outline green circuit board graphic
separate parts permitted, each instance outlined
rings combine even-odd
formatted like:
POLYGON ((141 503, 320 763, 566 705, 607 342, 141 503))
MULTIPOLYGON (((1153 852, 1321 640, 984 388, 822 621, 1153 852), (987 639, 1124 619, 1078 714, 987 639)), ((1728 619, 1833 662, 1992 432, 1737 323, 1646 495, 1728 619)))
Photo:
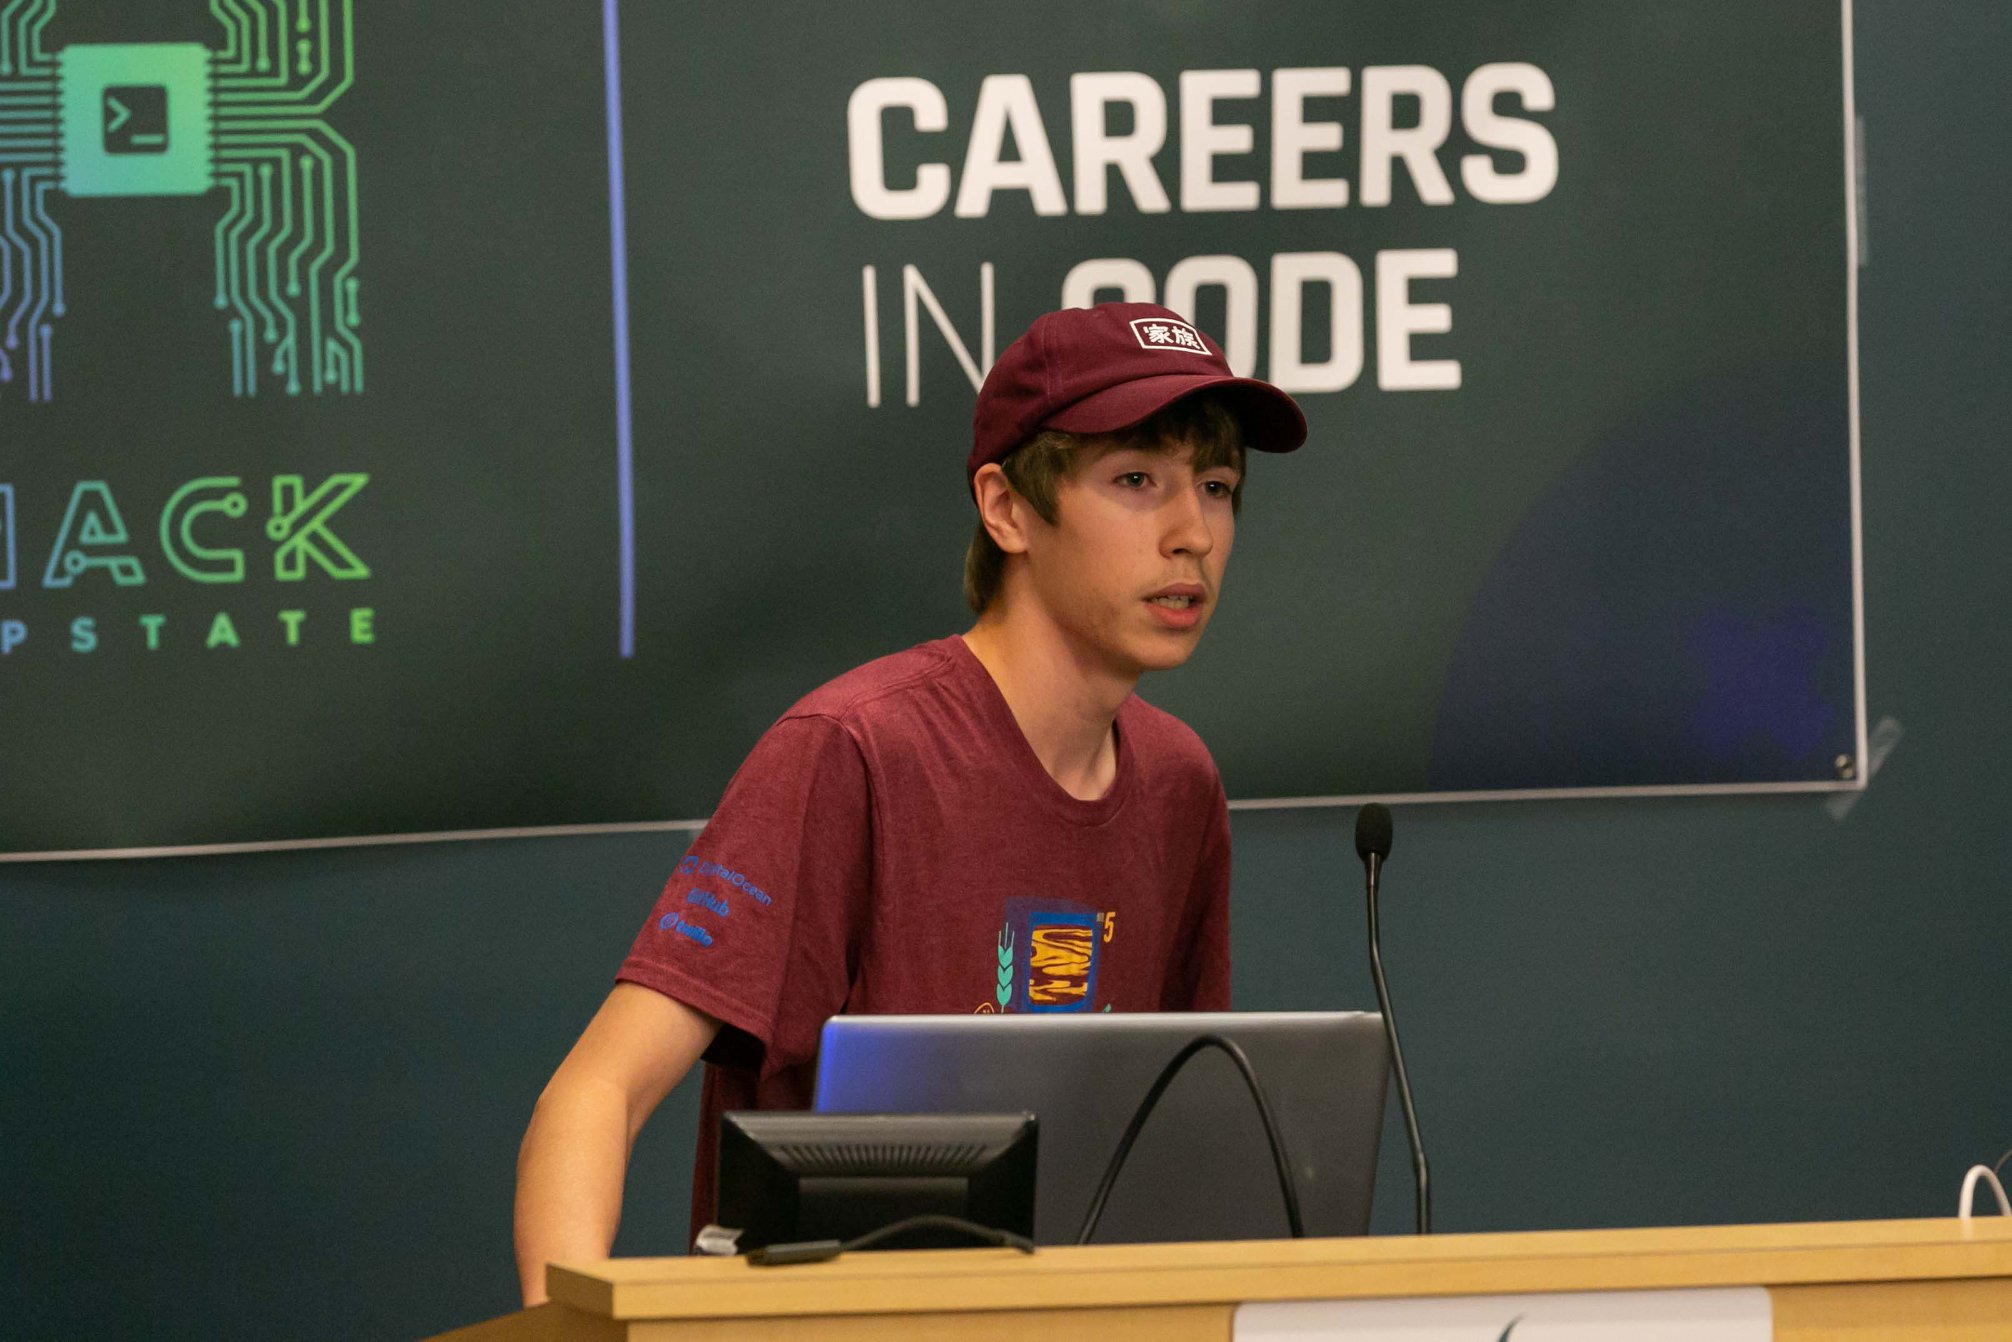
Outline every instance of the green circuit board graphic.
POLYGON ((227 315, 232 392, 253 397, 268 385, 289 394, 359 394, 364 387, 356 153, 326 115, 355 82, 353 0, 210 0, 209 10, 224 32, 219 48, 192 43, 76 44, 48 50, 44 40, 60 0, 0 0, 0 400, 23 383, 29 402, 53 400, 55 323, 67 313, 62 232, 49 197, 217 196, 225 209, 214 231, 215 307, 227 315))

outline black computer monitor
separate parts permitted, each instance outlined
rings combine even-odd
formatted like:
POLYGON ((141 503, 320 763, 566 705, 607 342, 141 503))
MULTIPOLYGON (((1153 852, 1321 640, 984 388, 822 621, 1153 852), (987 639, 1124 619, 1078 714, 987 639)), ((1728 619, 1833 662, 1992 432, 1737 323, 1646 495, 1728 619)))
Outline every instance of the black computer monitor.
MULTIPOLYGON (((1249 1056, 1280 1127, 1309 1236, 1359 1235, 1368 1230, 1388 1075, 1388 1052, 1379 1016, 1351 1013, 1119 1013, 1090 1015, 842 1016, 827 1022, 822 1036, 815 1101, 818 1111, 991 1112, 1022 1109, 1038 1115, 1042 1129, 1035 1240, 1045 1244, 1074 1243, 1103 1172, 1135 1108, 1167 1062, 1198 1034, 1214 1033, 1234 1041, 1249 1056)), ((1195 1056, 1166 1091, 1131 1152, 1098 1224, 1097 1243, 1282 1238, 1290 1234, 1274 1165, 1259 1114, 1233 1062, 1211 1049, 1195 1056)))
MULTIPOLYGON (((949 1114, 933 1113, 824 1114, 792 1112, 729 1112, 722 1117, 715 1223, 741 1231, 736 1246, 743 1252, 776 1244, 815 1240, 847 1241, 916 1215, 945 1215, 1030 1238, 1034 1227, 1038 1126, 1028 1113, 949 1114)), ((965 1247, 973 1240, 941 1229, 919 1228, 874 1246, 882 1248, 965 1247)))

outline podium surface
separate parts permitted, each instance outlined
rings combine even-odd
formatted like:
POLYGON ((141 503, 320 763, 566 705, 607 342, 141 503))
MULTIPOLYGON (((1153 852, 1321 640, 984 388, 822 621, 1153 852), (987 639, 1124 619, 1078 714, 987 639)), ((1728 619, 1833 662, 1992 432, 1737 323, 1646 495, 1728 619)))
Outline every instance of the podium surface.
POLYGON ((759 1269, 739 1259, 622 1259, 550 1268, 551 1304, 445 1334, 436 1342, 863 1342, 868 1339, 992 1342, 1092 1338, 1099 1342, 1230 1342, 1236 1307, 1243 1303, 1764 1286, 1772 1300, 1775 1338, 1790 1342, 1830 1339, 1962 1342, 2012 1338, 2012 1219, 1928 1220, 1044 1248, 1031 1256, 1004 1249, 860 1253, 825 1263, 759 1269))

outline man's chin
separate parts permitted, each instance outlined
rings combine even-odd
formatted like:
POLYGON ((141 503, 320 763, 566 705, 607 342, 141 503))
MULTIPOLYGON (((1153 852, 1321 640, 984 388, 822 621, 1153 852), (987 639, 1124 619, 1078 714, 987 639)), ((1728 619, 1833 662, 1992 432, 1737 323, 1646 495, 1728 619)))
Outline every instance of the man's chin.
POLYGON ((1140 661, 1141 673, 1172 670, 1184 665, 1193 655, 1199 643, 1201 631, 1199 628, 1175 637, 1162 637, 1153 641, 1153 645, 1143 649, 1140 661))

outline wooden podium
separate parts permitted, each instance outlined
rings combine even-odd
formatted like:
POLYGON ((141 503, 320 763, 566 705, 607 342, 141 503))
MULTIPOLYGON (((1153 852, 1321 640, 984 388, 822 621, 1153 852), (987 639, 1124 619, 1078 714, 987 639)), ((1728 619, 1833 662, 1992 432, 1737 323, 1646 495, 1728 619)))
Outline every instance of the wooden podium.
POLYGON ((1772 1299, 1777 1340, 1874 1342, 1971 1342, 2012 1338, 2012 1219, 1989 1218, 1962 1225, 1956 1219, 1251 1242, 1044 1248, 1032 1256, 1001 1249, 864 1253, 821 1264, 756 1269, 737 1259, 633 1259, 551 1268, 552 1303, 440 1336, 437 1342, 926 1342, 1230 1342, 1234 1309, 1243 1302, 1637 1290, 1697 1287, 1766 1287, 1772 1299))

